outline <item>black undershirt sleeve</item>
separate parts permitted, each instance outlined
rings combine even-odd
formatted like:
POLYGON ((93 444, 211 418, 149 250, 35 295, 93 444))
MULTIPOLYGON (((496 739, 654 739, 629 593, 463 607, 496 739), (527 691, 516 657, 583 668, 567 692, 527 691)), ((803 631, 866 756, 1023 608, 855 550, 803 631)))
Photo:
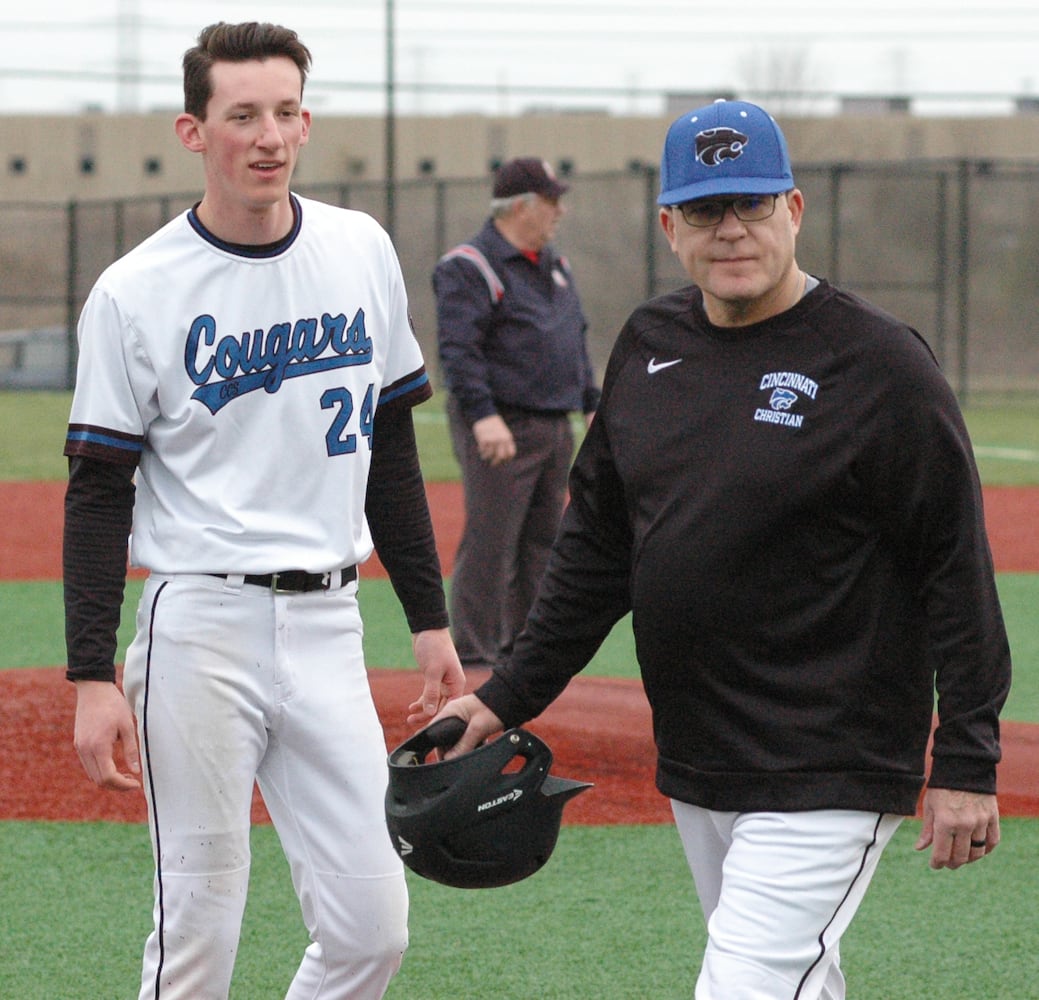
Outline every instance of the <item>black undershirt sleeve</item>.
POLYGON ((135 466, 82 457, 72 457, 69 462, 69 480, 65 500, 65 522, 63 544, 63 575, 68 679, 114 681, 117 637, 126 579, 128 538, 131 530, 135 491, 134 480, 135 466))
MULTIPOLYGON (((69 679, 114 680, 117 635, 125 587, 128 537, 131 529, 134 498, 134 467, 76 456, 69 462, 69 481, 65 502, 65 531, 63 543, 65 624, 69 679)), ((401 406, 377 413, 366 509, 375 546, 390 578, 412 632, 447 627, 448 621, 441 572, 419 462, 410 409, 401 406)))
POLYGON ((411 409, 405 405, 378 409, 374 423, 372 460, 366 499, 366 513, 376 552, 387 571, 412 633, 448 627, 448 618, 441 571, 419 460, 411 409))

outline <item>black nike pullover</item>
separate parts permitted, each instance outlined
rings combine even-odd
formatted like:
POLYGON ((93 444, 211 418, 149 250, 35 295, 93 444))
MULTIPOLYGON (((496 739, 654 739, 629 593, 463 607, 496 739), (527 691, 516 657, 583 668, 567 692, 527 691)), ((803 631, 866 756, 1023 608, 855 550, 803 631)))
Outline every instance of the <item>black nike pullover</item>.
POLYGON ((925 758, 937 692, 938 724, 929 779, 932 786, 994 793, 999 747, 998 717, 1010 684, 1010 655, 995 584, 972 448, 956 400, 925 342, 907 326, 825 281, 790 310, 752 327, 720 328, 707 321, 699 291, 690 287, 658 298, 636 309, 618 338, 605 375, 602 402, 571 473, 571 499, 539 595, 510 663, 496 671, 476 693, 510 727, 537 716, 587 663, 615 623, 629 610, 658 749, 657 786, 667 796, 711 809, 741 811, 840 808, 913 814, 927 769, 925 758))

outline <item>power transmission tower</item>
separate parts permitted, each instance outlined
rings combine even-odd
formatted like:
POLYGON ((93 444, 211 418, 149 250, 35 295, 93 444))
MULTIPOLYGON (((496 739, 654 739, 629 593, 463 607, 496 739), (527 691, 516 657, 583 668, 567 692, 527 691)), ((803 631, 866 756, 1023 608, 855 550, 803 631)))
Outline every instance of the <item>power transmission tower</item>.
POLYGON ((136 112, 140 110, 141 42, 141 24, 139 0, 118 0, 116 29, 117 33, 117 80, 116 109, 120 112, 136 112))

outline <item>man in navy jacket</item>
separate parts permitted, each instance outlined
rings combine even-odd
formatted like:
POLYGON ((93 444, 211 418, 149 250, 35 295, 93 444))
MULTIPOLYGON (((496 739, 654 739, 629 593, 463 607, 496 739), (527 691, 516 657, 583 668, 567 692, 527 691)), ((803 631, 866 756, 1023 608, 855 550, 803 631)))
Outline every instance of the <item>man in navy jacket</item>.
POLYGON ((568 263, 549 243, 565 210, 561 199, 567 189, 544 160, 525 156, 503 164, 496 174, 490 218, 469 242, 454 248, 438 261, 433 277, 437 306, 440 362, 450 395, 447 406, 454 450, 461 468, 465 495, 466 523, 455 561, 451 595, 451 617, 457 651, 465 668, 490 668, 506 660, 535 595, 563 509, 574 443, 568 414, 582 411, 589 420, 600 398, 586 346, 587 323, 568 263))

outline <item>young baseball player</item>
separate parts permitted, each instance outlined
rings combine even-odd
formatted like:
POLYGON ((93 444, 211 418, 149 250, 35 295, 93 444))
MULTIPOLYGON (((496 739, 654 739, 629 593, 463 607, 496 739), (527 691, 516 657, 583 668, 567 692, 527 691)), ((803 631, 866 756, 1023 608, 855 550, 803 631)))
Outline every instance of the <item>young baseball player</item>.
POLYGON ((681 116, 667 133, 661 170, 660 222, 671 247, 694 284, 646 303, 634 312, 619 335, 605 374, 602 401, 571 474, 571 500, 536 602, 510 661, 475 692, 445 708, 469 723, 453 754, 539 714, 587 662, 617 619, 630 610, 658 750, 657 787, 669 798, 707 922, 708 941, 695 993, 698 1000, 836 1000, 845 996, 838 945, 901 818, 917 808, 937 686, 938 718, 917 848, 931 848, 931 867, 952 869, 985 858, 1000 841, 994 770, 999 757, 998 716, 1010 686, 1010 658, 995 585, 972 449, 955 399, 926 344, 913 330, 853 295, 801 271, 794 256, 805 200, 794 184, 785 140, 775 120, 754 104, 723 101, 681 116))
POLYGON ((410 720, 428 719, 465 685, 449 634, 442 586, 409 409, 431 395, 394 249, 370 217, 296 197, 288 185, 312 120, 300 102, 311 55, 293 31, 268 24, 219 24, 204 29, 184 58, 185 111, 175 121, 180 142, 203 160, 203 199, 104 272, 89 296, 79 326, 80 360, 65 452, 70 460, 65 543, 68 674, 77 687, 75 745, 89 777, 107 789, 145 789, 155 861, 154 925, 143 956, 142 998, 220 998, 228 996, 248 884, 250 807, 255 779, 283 844, 310 938, 288 998, 381 998, 407 947, 407 894, 401 866, 384 823, 385 744, 366 678, 356 568, 377 547, 404 608, 424 681, 410 720), (129 534, 132 563, 149 569, 120 693, 113 666, 129 534), (117 746, 130 772, 117 769, 117 746))

